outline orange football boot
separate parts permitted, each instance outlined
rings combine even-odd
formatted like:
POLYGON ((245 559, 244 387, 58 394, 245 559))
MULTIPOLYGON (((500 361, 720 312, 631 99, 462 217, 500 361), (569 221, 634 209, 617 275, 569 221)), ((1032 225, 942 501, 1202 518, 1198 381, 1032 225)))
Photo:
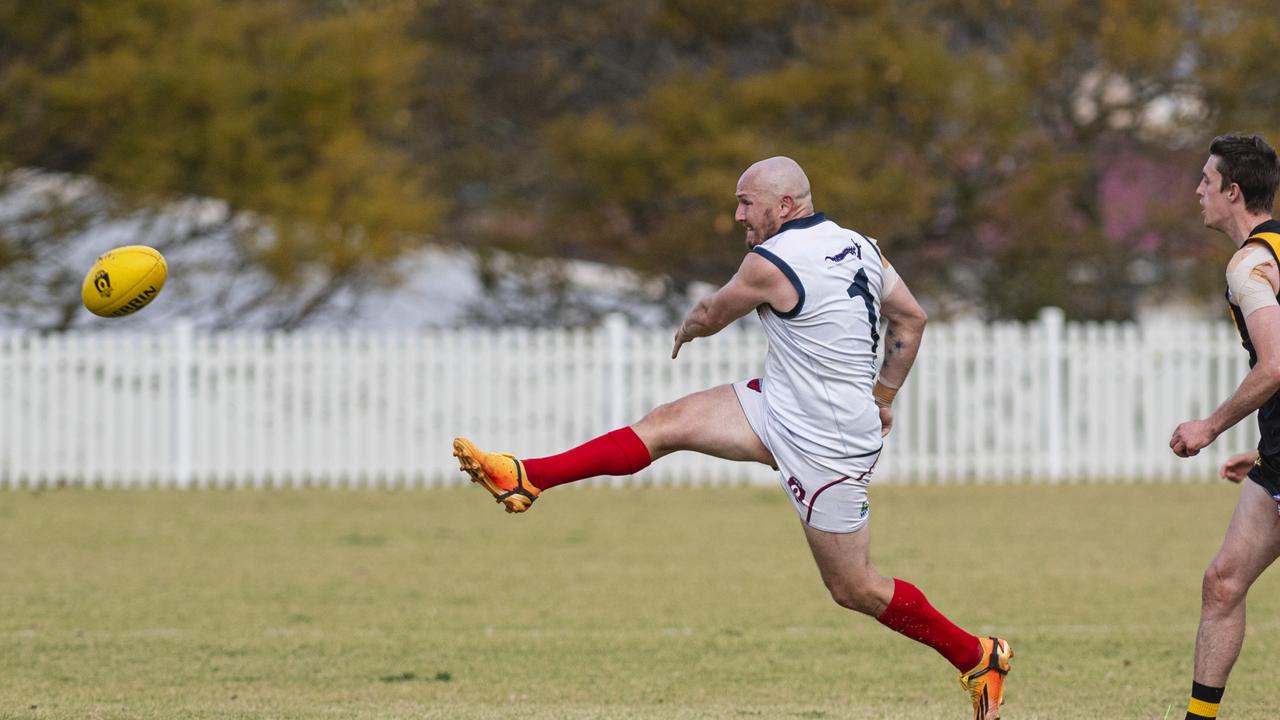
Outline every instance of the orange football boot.
POLYGON ((982 647, 982 657, 980 663, 970 671, 959 676, 959 683, 969 692, 973 704, 975 720, 999 720, 1003 701, 1004 680, 1010 669, 1010 660, 1014 654, 1006 641, 993 637, 979 639, 982 647))
POLYGON ((540 490, 529 482, 522 462, 511 455, 481 451, 467 439, 459 437, 453 441, 453 455, 458 458, 460 469, 470 475, 472 481, 481 484, 505 507, 508 513, 525 512, 540 494, 540 490))

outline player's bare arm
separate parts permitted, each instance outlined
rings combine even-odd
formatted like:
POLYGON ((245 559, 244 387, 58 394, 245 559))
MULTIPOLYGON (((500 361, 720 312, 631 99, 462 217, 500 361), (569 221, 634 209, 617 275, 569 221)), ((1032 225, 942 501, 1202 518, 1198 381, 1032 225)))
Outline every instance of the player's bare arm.
POLYGON ((887 435, 893 424, 892 403, 897 391, 905 381, 918 352, 928 316, 902 280, 898 279, 890 291, 881 301, 881 314, 887 321, 885 344, 885 359, 881 366, 874 392, 876 402, 880 409, 883 435, 887 435))
POLYGON ((724 287, 699 301, 687 315, 676 332, 672 358, 676 358, 681 346, 695 338, 711 336, 758 307, 765 304, 784 310, 794 306, 799 299, 796 289, 776 266, 756 253, 748 253, 737 272, 724 287))
POLYGON ((1170 441, 1170 448, 1180 457, 1194 456, 1223 432, 1260 407, 1280 389, 1280 307, 1275 298, 1280 289, 1280 272, 1269 252, 1255 243, 1247 243, 1233 257, 1227 271, 1228 285, 1234 298, 1245 314, 1245 324, 1257 355, 1257 361, 1233 394, 1207 418, 1183 422, 1176 428, 1170 441))

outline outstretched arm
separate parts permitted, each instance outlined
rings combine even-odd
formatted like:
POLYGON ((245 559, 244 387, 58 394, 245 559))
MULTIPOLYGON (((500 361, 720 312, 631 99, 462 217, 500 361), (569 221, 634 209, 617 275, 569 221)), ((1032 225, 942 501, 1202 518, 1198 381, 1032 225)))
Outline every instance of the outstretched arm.
POLYGON ((698 302, 688 313, 676 333, 672 356, 675 360, 682 345, 696 338, 713 335, 731 323, 763 304, 769 304, 779 308, 791 308, 798 300, 798 293, 789 281, 775 265, 756 253, 748 253, 737 272, 726 285, 698 302))

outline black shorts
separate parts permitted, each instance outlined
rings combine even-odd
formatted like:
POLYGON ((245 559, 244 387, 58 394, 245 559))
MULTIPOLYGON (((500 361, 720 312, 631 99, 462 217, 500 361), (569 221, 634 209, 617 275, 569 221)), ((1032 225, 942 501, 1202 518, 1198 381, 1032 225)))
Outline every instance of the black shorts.
POLYGON ((1249 479, 1259 484, 1276 502, 1280 504, 1280 468, 1280 458, 1264 459, 1260 457, 1248 474, 1249 479))

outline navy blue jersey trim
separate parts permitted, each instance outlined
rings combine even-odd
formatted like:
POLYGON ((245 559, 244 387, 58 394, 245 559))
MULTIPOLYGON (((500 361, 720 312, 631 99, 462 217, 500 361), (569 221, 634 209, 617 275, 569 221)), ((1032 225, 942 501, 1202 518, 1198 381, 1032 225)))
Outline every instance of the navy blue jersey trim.
POLYGON ((792 310, 784 312, 770 306, 772 310, 780 319, 791 319, 797 316, 801 311, 805 302, 805 290, 797 274, 787 263, 767 249, 757 246, 751 250, 773 263, 792 283, 798 294, 798 301, 792 310))
POLYGON ((878 247, 875 242, 863 235, 857 234, 875 251, 878 257, 883 264, 883 257, 878 247))
POLYGON ((794 229, 804 229, 812 227, 822 223, 826 221, 825 213, 819 212, 812 215, 792 220, 782 224, 776 234, 794 229))

